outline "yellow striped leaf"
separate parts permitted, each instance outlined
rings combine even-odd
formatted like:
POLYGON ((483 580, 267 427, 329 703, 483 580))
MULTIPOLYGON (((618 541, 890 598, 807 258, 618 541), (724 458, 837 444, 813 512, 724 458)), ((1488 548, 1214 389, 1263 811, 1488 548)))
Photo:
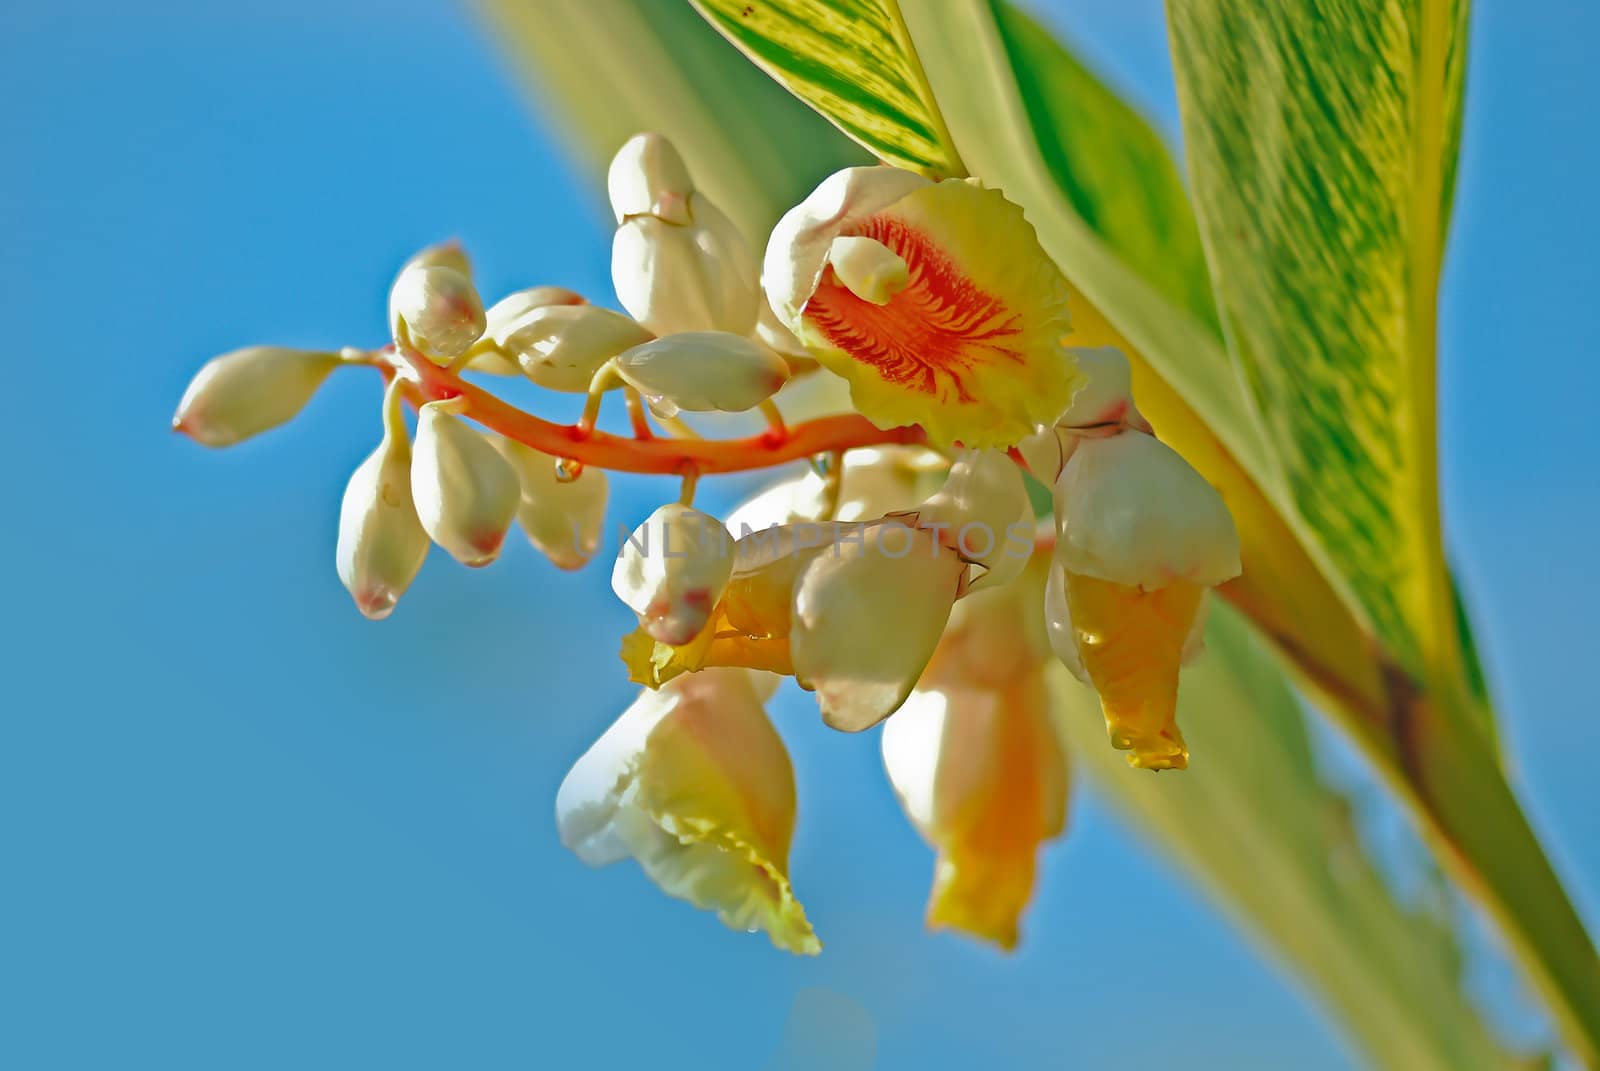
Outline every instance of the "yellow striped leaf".
POLYGON ((1467 0, 1173 0, 1168 9, 1189 168, 1228 338, 1296 508, 1359 601, 1376 632, 1415 672, 1459 683, 1462 668, 1452 591, 1440 548, 1436 478, 1435 362, 1436 292, 1460 125, 1467 0))
POLYGON ((883 161, 936 178, 965 173, 911 43, 896 0, 692 0, 695 5, 718 30, 774 78, 883 161))

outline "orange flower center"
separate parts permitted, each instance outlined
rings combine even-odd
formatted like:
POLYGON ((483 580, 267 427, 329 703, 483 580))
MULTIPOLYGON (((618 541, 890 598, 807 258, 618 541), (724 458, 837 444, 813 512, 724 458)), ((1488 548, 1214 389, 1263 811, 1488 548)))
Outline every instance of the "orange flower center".
POLYGON ((864 221, 850 234, 874 239, 896 253, 908 265, 909 285, 883 306, 861 299, 840 282, 830 266, 803 311, 830 344, 876 370, 885 381, 950 402, 972 403, 977 400, 968 390, 963 378, 975 367, 1003 362, 1024 363, 1024 357, 1009 341, 1021 333, 1020 318, 995 297, 976 285, 938 246, 928 234, 894 217, 879 214, 864 221))

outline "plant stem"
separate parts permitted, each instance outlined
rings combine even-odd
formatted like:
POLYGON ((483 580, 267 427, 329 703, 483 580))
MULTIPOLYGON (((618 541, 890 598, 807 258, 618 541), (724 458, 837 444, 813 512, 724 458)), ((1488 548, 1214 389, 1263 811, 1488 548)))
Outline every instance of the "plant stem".
POLYGON ((645 474, 682 475, 689 466, 702 475, 765 469, 816 455, 876 445, 926 443, 921 427, 878 428, 856 413, 829 416, 791 426, 781 438, 768 431, 741 440, 657 439, 639 440, 547 421, 517 408, 430 361, 386 348, 378 353, 380 363, 398 372, 402 389, 414 403, 461 397, 465 403, 463 415, 498 433, 547 454, 607 470, 645 474))

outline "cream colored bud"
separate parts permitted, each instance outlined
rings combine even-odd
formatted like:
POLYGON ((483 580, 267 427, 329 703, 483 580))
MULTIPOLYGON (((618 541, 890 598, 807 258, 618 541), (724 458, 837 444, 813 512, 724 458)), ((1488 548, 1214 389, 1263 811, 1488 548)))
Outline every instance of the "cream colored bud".
POLYGON ((776 353, 751 339, 729 333, 708 331, 672 334, 628 349, 616 357, 616 370, 624 381, 639 391, 655 405, 668 410, 740 412, 751 409, 773 395, 788 380, 788 366, 776 353))
POLYGON ((473 277, 471 262, 460 242, 455 240, 448 240, 425 248, 412 256, 407 262, 407 266, 414 265, 444 267, 449 268, 470 279, 473 277))
POLYGON ((1153 437, 1134 430, 1079 442, 1054 486, 1058 532, 1056 558, 1069 572, 1149 591, 1182 579, 1204 587, 1214 586, 1240 574, 1239 539, 1231 516, 1219 493, 1179 455, 1153 437))
POLYGON ((494 444, 518 472, 521 488, 521 498, 517 513, 517 521, 534 547, 559 568, 569 570, 581 568, 592 559, 601 541, 608 495, 608 484, 604 471, 586 468, 577 479, 564 481, 557 478, 556 459, 517 441, 496 437, 494 444))
POLYGON ((336 551, 336 568, 339 576, 361 612, 370 619, 379 620, 389 615, 422 566, 430 543, 414 507, 411 485, 412 450, 399 411, 399 399, 393 387, 385 402, 385 434, 378 448, 352 473, 341 504, 336 551))
POLYGON ((985 572, 972 578, 971 585, 1000 585, 1019 575, 1031 557, 1034 539, 1033 511, 1019 467, 1002 451, 991 449, 965 452, 952 466, 943 488, 920 506, 904 515, 906 522, 936 532, 941 542, 966 560, 981 566, 985 572))
MULTIPOLYGON (((1131 427, 1149 432, 1149 427, 1133 403, 1130 365, 1124 353, 1115 347, 1067 347, 1066 352, 1075 360, 1080 371, 1088 378, 1074 395, 1071 404, 1057 420, 1057 426, 1066 429, 1117 427, 1131 427)), ((1041 479, 1050 480, 1049 476, 1041 475, 1041 479)))
POLYGON ((456 269, 445 265, 413 262, 407 265, 397 277, 390 294, 390 320, 392 329, 398 339, 403 328, 419 351, 431 359, 447 361, 464 353, 484 334, 486 315, 479 296, 469 277, 456 269))
POLYGON ((190 383, 173 418, 171 427, 212 448, 229 446, 290 421, 300 411, 340 361, 337 354, 256 345, 227 353, 208 362, 190 383))
POLYGON ((639 615, 640 624, 650 636, 665 644, 677 646, 689 643, 704 629, 731 576, 733 557, 726 529, 716 518, 687 506, 672 502, 657 509, 629 538, 620 551, 612 574, 612 586, 619 598, 639 615))
POLYGON ((653 336, 629 317, 605 308, 587 304, 548 306, 531 311, 503 339, 501 349, 531 381, 549 390, 586 393, 596 372, 607 361, 630 348, 650 341, 653 336))
POLYGON ((859 236, 840 236, 831 241, 829 261, 840 281, 858 297, 875 305, 884 305, 906 288, 910 280, 908 265, 900 256, 881 243, 871 238, 859 236))
POLYGON ((629 139, 615 155, 608 170, 607 185, 610 202, 619 223, 630 217, 649 214, 675 225, 685 226, 691 223, 689 200, 694 188, 687 166, 672 144, 659 133, 641 133, 629 139))
POLYGON ((485 438, 451 413, 452 402, 431 402, 420 407, 411 482, 412 491, 421 523, 431 539, 463 564, 477 568, 495 561, 521 499, 517 470, 485 438))
POLYGON ((519 328, 525 319, 539 310, 553 306, 581 306, 587 303, 579 293, 557 286, 540 286, 517 291, 505 296, 487 310, 485 336, 503 348, 508 337, 519 328))
POLYGON ((824 722, 833 728, 852 732, 865 730, 895 712, 910 694, 933 653, 948 618, 967 564, 947 549, 942 549, 931 532, 890 521, 861 528, 849 538, 842 537, 805 567, 795 587, 790 636, 791 653, 796 679, 816 692, 824 722))
POLYGON ((624 309, 654 334, 663 336, 679 332, 717 330, 748 336, 755 328, 759 307, 759 281, 755 256, 731 220, 701 194, 695 193, 688 199, 694 222, 684 227, 651 215, 631 216, 620 225, 613 240, 612 276, 615 292, 624 309))
POLYGON ((467 366, 472 370, 494 375, 517 376, 523 374, 520 366, 503 348, 506 340, 532 314, 548 306, 585 305, 585 299, 574 291, 555 286, 541 286, 518 291, 508 295, 487 310, 484 338, 493 343, 493 348, 485 348, 481 340, 474 348, 479 349, 467 366))

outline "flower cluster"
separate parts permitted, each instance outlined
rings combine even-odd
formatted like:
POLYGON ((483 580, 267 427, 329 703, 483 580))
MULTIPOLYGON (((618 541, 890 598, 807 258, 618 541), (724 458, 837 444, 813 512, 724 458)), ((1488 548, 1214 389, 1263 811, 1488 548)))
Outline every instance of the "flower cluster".
POLYGON ((1068 765, 1049 707, 1045 672, 1053 656, 1099 693, 1112 743, 1144 769, 1183 768, 1189 757, 1175 719, 1180 665, 1199 651, 1207 592, 1240 572, 1233 522, 1216 492, 1156 436, 1133 404, 1127 361, 1118 351, 1073 347, 1066 284, 1017 206, 973 179, 930 180, 885 166, 833 174, 775 226, 761 262, 665 139, 645 133, 624 144, 608 172, 617 312, 554 285, 518 291, 485 308, 462 250, 443 244, 413 256, 392 284, 387 345, 315 352, 252 346, 207 363, 184 396, 173 425, 204 445, 227 446, 291 420, 336 367, 373 366, 385 380, 379 445, 349 479, 340 514, 336 569, 362 614, 387 617, 420 569, 431 543, 468 567, 494 562, 513 524, 560 569, 578 569, 598 554, 607 506, 606 470, 676 475, 680 492, 638 524, 617 550, 612 588, 638 619, 620 654, 641 695, 572 769, 556 800, 561 840, 594 866, 632 857, 660 887, 796 953, 820 948, 787 876, 797 797, 793 768, 764 707, 781 675, 814 693, 825 725, 854 733, 887 721, 881 739, 887 774, 911 821, 939 853, 928 919, 1012 947, 1033 888, 1038 849, 1065 825, 1068 765), (719 472, 768 468, 810 459, 723 519, 694 508, 698 479, 719 472), (510 406, 473 381, 475 374, 522 377, 543 388, 585 396, 581 419, 561 426, 510 406), (831 374, 847 381, 854 411, 788 426, 776 400, 792 379, 831 374), (703 439, 681 414, 761 411, 769 430, 746 440, 703 439), (595 426, 605 397, 623 397, 632 437, 595 426))

